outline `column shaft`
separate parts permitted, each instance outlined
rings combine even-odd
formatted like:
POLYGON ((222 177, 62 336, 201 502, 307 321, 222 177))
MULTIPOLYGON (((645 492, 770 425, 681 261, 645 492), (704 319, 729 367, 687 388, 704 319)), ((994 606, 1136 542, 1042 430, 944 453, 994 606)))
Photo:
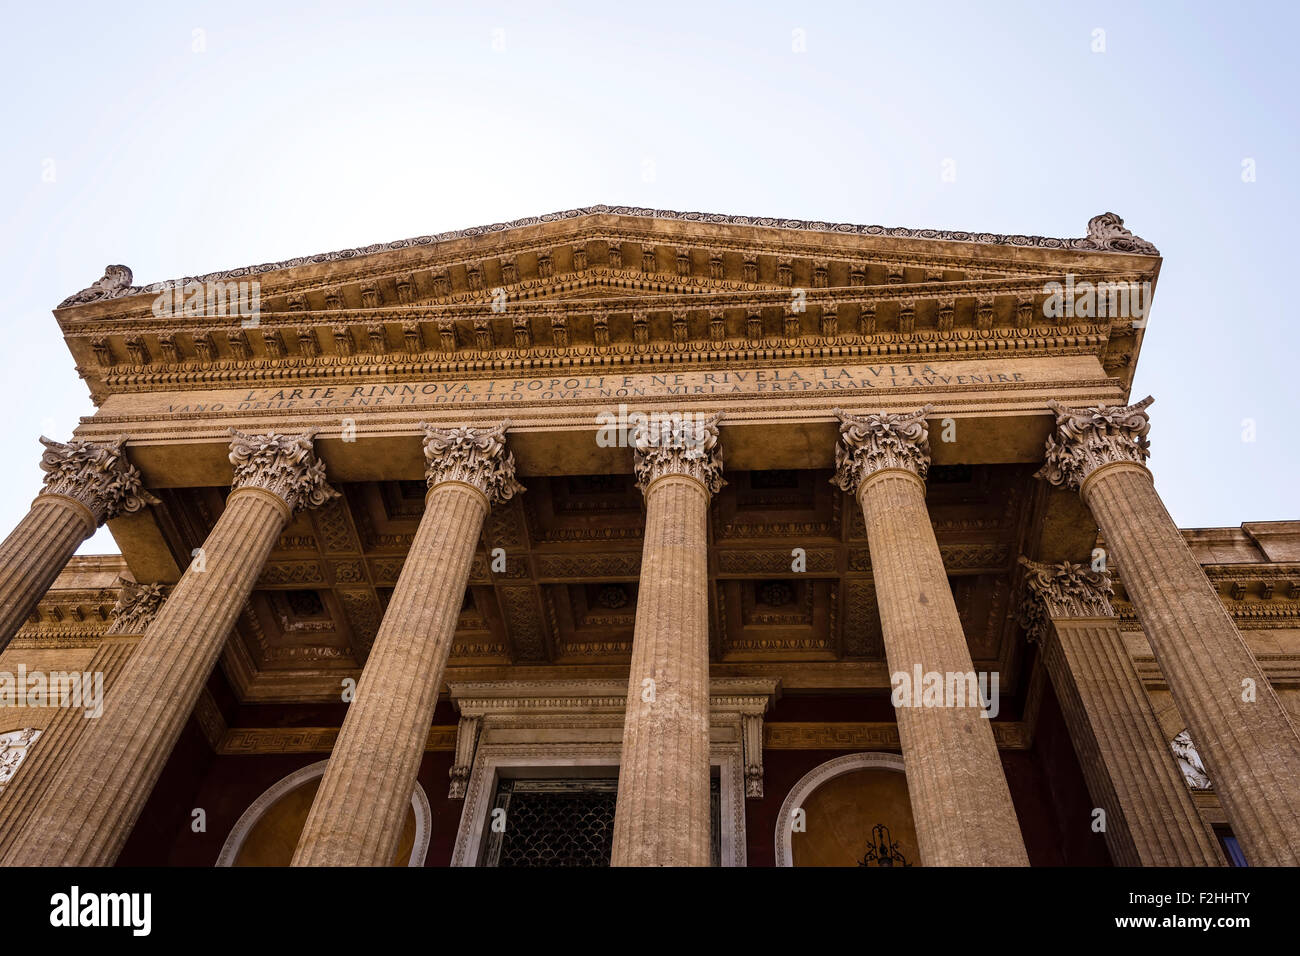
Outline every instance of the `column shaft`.
POLYGON ((656 478, 646 490, 647 516, 628 690, 611 861, 614 866, 708 866, 710 861, 709 661, 707 575, 707 527, 710 493, 698 479, 681 475, 656 478))
POLYGON ((111 865, 119 853, 149 795, 256 580, 289 515, 289 506, 272 492, 252 487, 233 491, 222 514, 204 544, 205 568, 189 567, 150 626, 105 702, 104 715, 85 733, 52 780, 46 798, 38 806, 4 860, 7 865, 111 865))
POLYGON ((0 545, 0 651, 4 650, 80 545, 95 529, 94 515, 83 505, 62 495, 44 494, 37 498, 26 515, 0 545))
MULTIPOLYGON (((46 795, 58 771, 84 733, 100 719, 87 717, 83 708, 60 708, 46 727, 25 759, 17 775, 0 794, 0 860, 6 854, 17 838, 27 818, 46 795)), ((102 674, 105 697, 112 691, 126 663, 140 639, 139 635, 106 636, 85 668, 91 674, 102 674)))
MULTIPOLYGON (((1028 859, 989 721, 977 702, 967 706, 905 706, 895 709, 922 862, 926 865, 1028 865, 1028 859)), ((865 521, 888 665, 892 674, 912 674, 918 665, 923 672, 974 674, 974 668, 925 503, 923 481, 909 470, 889 469, 872 472, 859 484, 858 497, 865 521)))
POLYGON ((456 628, 489 500, 478 488, 457 481, 436 484, 428 495, 423 516, 369 656, 293 858, 293 866, 391 865, 410 802, 456 628))
POLYGON ((1234 831, 1251 865, 1300 865, 1300 739, 1272 688, 1154 489, 1149 472, 1140 464, 1124 462, 1100 467, 1082 483, 1081 492, 1117 561, 1125 588, 1133 599, 1145 633, 1209 774, 1234 831))
POLYGON ((1105 838, 1115 864, 1123 866, 1219 866, 1224 861, 1191 799, 1188 790, 1159 728, 1114 618, 1086 620, 1056 619, 1044 642, 1044 663, 1060 704, 1094 804, 1106 811, 1105 838))

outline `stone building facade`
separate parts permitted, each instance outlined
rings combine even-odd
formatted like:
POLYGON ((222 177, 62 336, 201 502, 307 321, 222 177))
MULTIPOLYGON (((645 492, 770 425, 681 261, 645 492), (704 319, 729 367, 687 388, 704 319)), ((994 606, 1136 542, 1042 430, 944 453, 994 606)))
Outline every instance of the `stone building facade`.
POLYGON ((1111 213, 1094 218, 1081 239, 1046 239, 598 207, 140 287, 121 265, 54 311, 97 409, 66 443, 44 439, 44 486, 0 548, 0 862, 6 865, 1294 865, 1300 861, 1300 521, 1181 531, 1168 516, 1148 471, 1150 402, 1129 396, 1161 257, 1111 213), (75 556, 79 544, 107 522, 121 556, 75 556))

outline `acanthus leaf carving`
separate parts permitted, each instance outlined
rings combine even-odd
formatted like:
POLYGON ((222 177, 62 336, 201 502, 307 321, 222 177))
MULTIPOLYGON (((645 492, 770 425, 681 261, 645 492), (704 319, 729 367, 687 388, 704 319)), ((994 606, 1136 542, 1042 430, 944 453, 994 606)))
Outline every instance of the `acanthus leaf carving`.
POLYGON ((161 583, 141 584, 119 577, 116 583, 120 589, 118 598, 110 611, 114 621, 105 633, 112 635, 123 634, 143 634, 163 605, 169 588, 161 583))
POLYGON ((928 474, 930 455, 926 417, 932 410, 933 405, 926 405, 914 412, 896 413, 874 413, 863 416, 854 415, 837 408, 833 411, 841 423, 840 440, 836 446, 836 466, 832 483, 843 490, 856 494, 863 480, 877 471, 888 469, 908 470, 924 480, 928 474))
POLYGON ((340 494, 326 483, 324 464, 315 455, 313 446, 314 430, 297 435, 280 435, 272 433, 249 435, 232 428, 229 460, 234 467, 233 491, 243 488, 260 488, 279 497, 295 512, 320 506, 340 494))
POLYGON ((1050 399, 1048 404, 1056 416, 1055 434, 1047 439, 1044 465, 1035 475, 1057 486, 1078 490, 1089 475, 1104 465, 1126 462, 1144 466, 1150 453, 1148 440, 1149 418, 1145 410, 1154 400, 1149 397, 1130 406, 1108 406, 1104 404, 1076 409, 1050 399))
POLYGON ((638 486, 644 493, 657 478, 675 474, 694 478, 706 488, 710 495, 715 494, 726 484, 722 477, 723 466, 718 425, 722 417, 718 414, 709 418, 684 416, 663 422, 652 421, 635 428, 633 438, 635 455, 634 466, 638 486))
POLYGON ((93 442, 75 439, 67 443, 61 443, 41 436, 40 441, 45 447, 40 463, 41 469, 46 473, 41 494, 55 494, 75 500, 91 511, 98 524, 122 514, 138 512, 147 504, 158 504, 158 500, 144 489, 139 471, 127 460, 124 449, 126 438, 111 442, 93 442))
POLYGON ((423 445, 427 466, 426 471, 428 488, 443 482, 461 482, 479 489, 492 504, 503 503, 526 489, 516 480, 514 456, 506 446, 505 434, 511 422, 505 421, 487 429, 467 426, 445 429, 425 423, 420 424, 425 434, 423 445))
POLYGON ((1043 564, 1021 556, 1018 562, 1027 569, 1026 583, 1027 593, 1017 609, 1017 618, 1032 642, 1040 642, 1046 637, 1053 619, 1115 617, 1116 613, 1111 603, 1114 593, 1109 573, 1095 571, 1084 565, 1071 563, 1043 564))

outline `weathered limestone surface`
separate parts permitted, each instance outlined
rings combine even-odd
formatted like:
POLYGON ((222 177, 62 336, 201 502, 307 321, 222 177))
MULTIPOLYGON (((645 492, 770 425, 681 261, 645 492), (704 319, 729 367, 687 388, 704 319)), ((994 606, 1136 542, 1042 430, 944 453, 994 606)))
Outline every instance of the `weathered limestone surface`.
POLYGON ((203 544, 202 561, 193 561, 139 643, 104 703, 104 714, 81 737, 50 782, 46 796, 34 810, 3 862, 8 865, 112 865, 136 822, 272 547, 294 511, 319 504, 337 494, 325 484, 323 465, 313 456, 311 436, 249 436, 236 433, 230 458, 236 472, 226 508, 203 544))
MULTIPOLYGON (((974 668, 926 506, 924 477, 930 467, 926 407, 914 413, 855 416, 838 412, 842 423, 835 481, 842 489, 856 492, 865 520, 887 658, 891 674, 906 673, 974 674, 974 668)), ((1028 865, 1028 859, 990 725, 976 698, 965 706, 903 706, 895 709, 922 862, 926 865, 1028 865)))
POLYGON ((709 667, 707 573, 708 515, 710 498, 722 485, 722 464, 715 418, 653 444, 642 434, 637 443, 636 472, 646 500, 647 515, 628 689, 611 862, 616 866, 708 866, 710 860, 709 667))
POLYGON ((1048 440, 1046 465, 1040 474, 1052 483, 1077 489, 1101 528, 1178 709, 1183 714, 1242 849, 1251 865, 1300 865, 1300 739, 1259 664, 1250 651, 1160 499, 1146 466, 1149 398, 1132 406, 1075 409, 1052 403, 1057 419, 1056 435, 1048 440))
MULTIPOLYGON (((1108 576, 1074 564, 1041 565, 1021 559, 1031 569, 1027 579, 1029 593, 1020 613, 1031 640, 1039 643, 1092 799, 1106 813, 1104 835, 1114 863, 1125 866, 1219 866, 1224 860, 1192 801, 1127 652, 1110 601, 1111 588, 1108 576)), ((1074 826, 1091 825, 1092 821, 1078 820, 1074 826)))
POLYGON ((43 488, 26 515, 0 545, 0 652, 5 648, 79 546, 102 522, 121 513, 135 511, 156 500, 142 488, 139 472, 126 460, 123 441, 99 443, 75 440, 65 444, 41 438, 46 448, 40 464, 46 475, 43 488))
POLYGON ((425 511, 346 716, 292 862, 298 866, 385 865, 392 861, 410 801, 484 520, 491 502, 504 501, 523 489, 514 479, 514 460, 505 445, 505 426, 495 428, 442 430, 426 426, 425 450, 429 489, 425 511))
MULTIPOLYGON (((58 771, 82 736, 94 724, 94 719, 86 717, 83 708, 59 708, 39 739, 41 746, 32 748, 19 773, 0 794, 0 860, 4 857, 19 835, 27 818, 47 793, 58 771)), ((92 674, 102 673, 105 698, 109 695, 140 638, 139 633, 105 637, 84 670, 92 674)))

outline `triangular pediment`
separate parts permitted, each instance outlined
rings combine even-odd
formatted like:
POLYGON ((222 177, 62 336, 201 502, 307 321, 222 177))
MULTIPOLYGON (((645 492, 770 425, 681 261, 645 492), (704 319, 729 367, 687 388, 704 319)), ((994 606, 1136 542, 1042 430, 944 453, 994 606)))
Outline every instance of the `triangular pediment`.
POLYGON ((66 301, 58 314, 70 347, 98 395, 102 375, 148 384, 164 381, 172 369, 226 362, 243 369, 288 368, 320 358, 388 364, 412 359, 457 365, 466 354, 481 362, 604 361, 608 350, 633 354, 680 350, 731 357, 829 348, 876 356, 911 349, 954 351, 1053 348, 1057 339, 1097 352, 1111 374, 1130 378, 1142 335, 1127 313, 1054 315, 1045 305, 1053 285, 1073 281, 1141 283, 1148 297, 1162 262, 1151 246, 1127 231, 1117 216, 1094 217, 1086 238, 1065 240, 716 216, 613 207, 591 207, 566 213, 239 269, 144 287, 132 286, 130 269, 113 265, 99 283, 66 301), (168 327, 160 333, 157 301, 162 293, 215 286, 259 289, 258 322, 250 326, 231 310, 165 314, 168 327))
POLYGON ((547 215, 138 286, 127 266, 110 265, 101 279, 61 303, 60 308, 84 306, 158 292, 189 283, 259 281, 265 295, 301 296, 290 308, 305 309, 313 292, 341 307, 384 304, 442 297, 418 281, 423 274, 436 286, 441 275, 449 279, 445 294, 457 292, 456 270, 465 270, 466 288, 472 292, 476 280, 504 287, 532 276, 584 271, 589 263, 655 274, 664 272, 788 285, 806 271, 815 279, 816 263, 855 262, 860 272, 879 265, 892 282, 908 282, 907 271, 938 273, 964 266, 968 277, 1065 272, 1146 270, 1158 264, 1156 247, 1128 231, 1119 217, 1109 212, 1091 219, 1085 238, 1069 239, 680 212, 632 207, 594 206, 547 215), (602 257, 611 238, 618 238, 619 254, 602 257), (392 287, 394 298, 384 295, 385 285, 392 287))

